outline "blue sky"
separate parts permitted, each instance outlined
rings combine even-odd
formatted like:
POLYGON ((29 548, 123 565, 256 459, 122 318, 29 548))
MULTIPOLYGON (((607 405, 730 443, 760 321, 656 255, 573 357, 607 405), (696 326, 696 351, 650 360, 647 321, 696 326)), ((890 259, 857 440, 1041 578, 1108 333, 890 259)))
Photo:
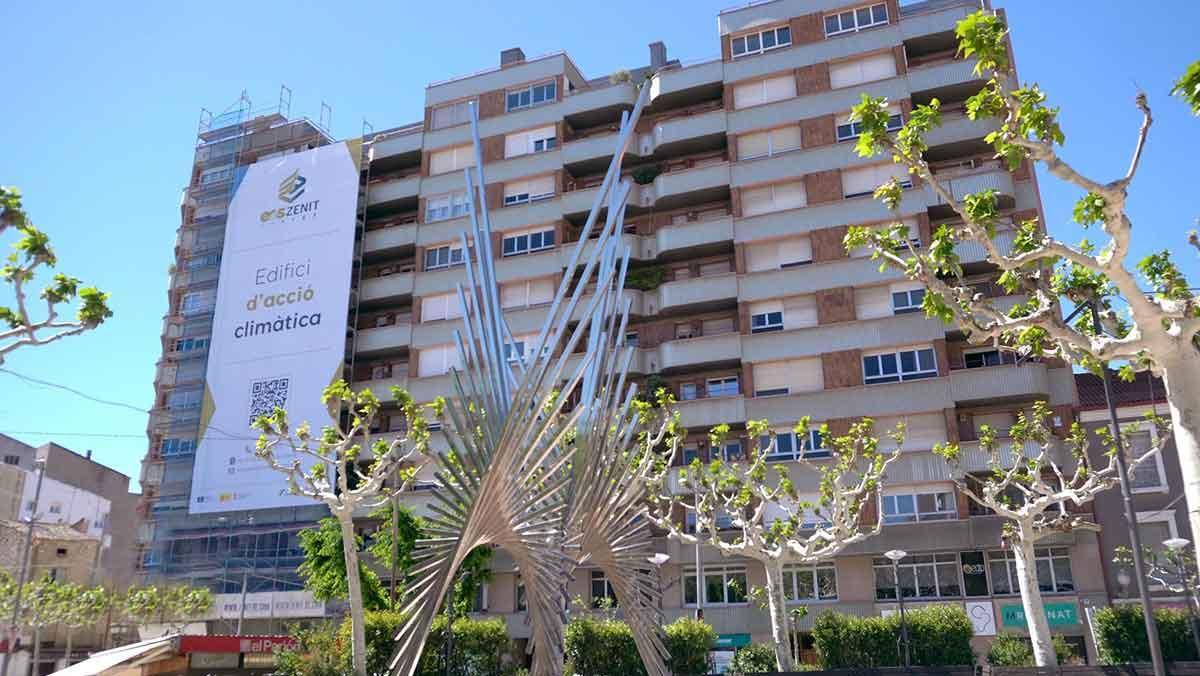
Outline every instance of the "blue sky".
MULTIPOLYGON (((239 2, 214 1, 189 3, 0 3, 6 55, 0 62, 0 183, 22 187, 31 217, 54 237, 63 270, 110 291, 115 317, 87 336, 11 355, 5 368, 145 409, 153 403, 153 381, 181 190, 188 180, 200 107, 220 112, 247 90, 256 107, 274 103, 282 83, 292 88, 292 114, 317 117, 322 100, 332 107, 332 128, 338 138, 359 135, 364 117, 379 129, 421 119, 425 84, 495 65, 500 49, 520 45, 529 56, 565 49, 589 78, 647 62, 647 43, 663 39, 672 58, 700 61, 720 54, 714 23, 726 0, 573 2, 239 2)), ((1096 177, 1115 177, 1126 169, 1139 120, 1131 101, 1138 86, 1148 91, 1156 120, 1130 203, 1138 257, 1158 248, 1177 250, 1194 285, 1200 278, 1196 255, 1184 247, 1185 235, 1200 215, 1196 158, 1200 156, 1200 122, 1166 92, 1187 63, 1199 57, 1200 16, 1183 0, 1154 3, 1154 12, 1110 0, 1082 3, 1015 0, 995 3, 1008 9, 1022 79, 1039 82, 1063 110, 1067 158, 1096 177)), ((136 478, 145 447, 145 414, 95 403, 0 373, 0 431, 34 444, 53 440, 78 450, 94 449, 98 459, 136 478)), ((1079 239, 1068 218, 1077 192, 1042 175, 1041 192, 1052 232, 1079 239)))

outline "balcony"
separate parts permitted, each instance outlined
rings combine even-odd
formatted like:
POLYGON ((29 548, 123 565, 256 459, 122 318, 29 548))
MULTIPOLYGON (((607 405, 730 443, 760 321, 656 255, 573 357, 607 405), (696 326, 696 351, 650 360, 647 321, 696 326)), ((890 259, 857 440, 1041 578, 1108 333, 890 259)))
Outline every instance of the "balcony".
MULTIPOLYGON (((967 195, 989 189, 995 190, 999 196, 1011 198, 1014 194, 1013 180, 1011 174, 998 168, 982 172, 951 178, 947 181, 942 177, 943 185, 957 202, 962 202, 967 195)), ((932 197, 936 204, 947 204, 937 195, 933 193, 932 197)), ((932 192, 933 188, 926 188, 932 192)))
POLYGON ((910 90, 915 93, 948 87, 982 79, 974 74, 975 60, 962 60, 954 59, 913 68, 908 71, 908 77, 910 90))
POLYGON ((414 246, 418 229, 415 224, 399 224, 369 230, 365 232, 363 239, 363 253, 372 253, 394 249, 414 246))
POLYGON ((617 145, 617 134, 613 132, 589 136, 569 141, 564 144, 561 151, 562 163, 567 166, 587 161, 611 157, 617 145))
POLYGON ((867 257, 842 259, 792 268, 750 273, 743 276, 739 300, 752 301, 779 298, 782 289, 786 289, 789 295, 798 295, 843 286, 864 286, 905 279, 903 273, 889 268, 881 273, 878 262, 867 257))
POLYGON ((741 361, 741 334, 732 332, 723 334, 687 339, 667 341, 658 346, 658 370, 665 371, 701 364, 723 362, 741 361))
POLYGON ((719 58, 693 65, 659 72, 651 81, 650 101, 652 102, 664 95, 669 95, 706 85, 721 84, 723 72, 723 63, 719 58))
POLYGON ((411 324, 408 317, 394 325, 360 330, 357 334, 356 351, 360 353, 367 353, 386 350, 392 350, 407 346, 411 340, 411 324))
MULTIPOLYGON (((689 169, 664 173, 656 177, 653 183, 652 200, 650 204, 658 208, 667 209, 683 205, 685 201, 684 195, 706 191, 727 191, 730 180, 729 162, 722 162, 706 166, 701 166, 689 169)), ((647 186, 642 186, 641 205, 647 207, 646 200, 647 186)))
POLYGON ((404 199, 415 199, 418 194, 422 180, 419 174, 411 175, 388 180, 382 180, 377 183, 373 182, 368 186, 368 207, 404 199))
POLYGON ((637 99, 638 89, 631 83, 623 83, 615 85, 598 87, 575 92, 565 97, 560 105, 561 115, 567 117, 583 113, 587 113, 601 109, 617 107, 627 107, 632 108, 637 99))
POLYGON ((681 419, 681 423, 685 428, 699 430, 707 430, 722 423, 743 423, 747 420, 746 401, 741 395, 734 397, 716 397, 677 402, 676 407, 681 419))
MULTIPOLYGON (((990 454, 981 449, 979 440, 973 440, 960 442, 960 456, 958 468, 959 473, 985 472, 994 469, 990 463, 990 454)), ((1007 438, 996 438, 997 448, 1000 452, 1000 466, 1005 469, 1012 467, 1016 457, 1014 453, 1012 440, 1007 438)), ((1036 458, 1041 452, 1041 446, 1034 442, 1027 442, 1019 449, 1022 457, 1028 459, 1036 458)), ((1050 452, 1050 458, 1060 463, 1067 459, 1060 444, 1055 439, 1054 446, 1050 452)))
POLYGON ((702 213, 699 220, 674 225, 664 226, 655 231, 656 248, 659 255, 673 253, 733 241, 734 237, 733 218, 727 215, 715 215, 709 218, 704 218, 702 213))
MULTIPOLYGON (((738 295, 738 280, 736 274, 724 274, 707 277, 700 277, 666 283, 658 288, 658 311, 665 314, 689 307, 715 306, 724 301, 734 301, 738 295)), ((651 308, 646 309, 653 312, 651 308)))
POLYGON ((1007 365, 970 369, 960 369, 952 371, 950 379, 952 397, 955 402, 962 403, 1021 398, 1030 398, 1035 396, 1048 397, 1051 391, 1046 365, 1041 363, 1026 363, 1018 365, 1007 365))
POLYGON ((818 356, 835 346, 839 350, 859 348, 866 350, 898 345, 927 342, 944 337, 948 327, 939 320, 926 318, 924 313, 909 313, 872 319, 748 335, 743 340, 743 358, 751 363, 767 362, 800 357, 818 356))
POLYGON ((376 161, 393 156, 417 152, 421 151, 423 123, 416 123, 390 132, 386 132, 377 136, 375 141, 371 145, 373 152, 372 159, 376 161))
POLYGON ((647 156, 657 152, 666 152, 676 145, 691 140, 707 136, 724 135, 726 131, 726 115, 718 100, 715 107, 711 104, 700 104, 693 114, 681 114, 664 120, 654 125, 650 134, 644 135, 639 139, 638 150, 640 155, 647 156))
POLYGON ((817 420, 867 416, 876 417, 909 413, 917 406, 922 410, 935 410, 954 407, 946 378, 929 378, 914 381, 799 393, 785 396, 759 397, 748 400, 746 404, 747 414, 753 419, 765 418, 775 423, 793 423, 805 414, 817 420))
MULTIPOLYGON (((978 241, 960 241, 955 246, 955 251, 960 258, 961 262, 982 262, 988 259, 985 245, 978 241)), ((1011 252, 1015 236, 1015 232, 1011 230, 1005 230, 996 233, 996 237, 992 240, 998 250, 1003 256, 1011 252)))
POLYGON ((393 400, 392 387, 398 387, 402 389, 406 389, 408 385, 408 378, 404 375, 394 375, 390 378, 374 380, 367 380, 357 381, 352 384, 355 391, 362 391, 369 390, 382 402, 389 402, 393 400))
POLYGON ((365 301, 378 300, 411 295, 413 291, 413 272, 405 272, 364 279, 361 286, 360 298, 365 301))

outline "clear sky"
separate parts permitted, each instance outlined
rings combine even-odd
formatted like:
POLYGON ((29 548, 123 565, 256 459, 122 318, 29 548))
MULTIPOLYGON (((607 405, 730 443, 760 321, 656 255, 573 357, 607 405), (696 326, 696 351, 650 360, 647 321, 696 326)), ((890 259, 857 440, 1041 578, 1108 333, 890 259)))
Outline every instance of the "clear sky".
MULTIPOLYGON (((359 135, 364 116, 377 130, 421 119, 425 84, 494 66, 502 49, 518 45, 530 56, 566 49, 588 78, 647 63, 649 42, 663 40, 671 57, 687 62, 719 56, 715 17, 729 0, 471 2, 231 2, 0 2, 5 54, 0 61, 0 184, 22 187, 32 219, 52 235, 63 270, 110 291, 115 317, 92 334, 10 356, 5 368, 144 409, 152 406, 154 374, 182 188, 189 177, 200 108, 222 112, 246 89, 256 107, 276 102, 281 83, 293 89, 292 114, 317 117, 323 100, 332 107, 332 129, 339 138, 359 135)), ((1171 82, 1199 53, 1200 18, 1192 2, 997 0, 1009 13, 1021 77, 1041 84, 1063 110, 1067 158, 1097 177, 1115 177, 1126 169, 1139 120, 1131 101, 1138 86, 1148 91, 1156 120, 1130 203, 1138 257, 1161 247, 1177 250, 1193 283, 1200 285, 1195 251, 1184 249, 1186 231, 1196 226, 1200 185, 1200 121, 1167 95, 1171 82)), ((146 446, 146 414, 99 404, 0 373, 0 431, 33 444, 53 440, 82 452, 93 448, 99 460, 136 478, 146 446)), ((1042 175, 1040 187, 1052 232, 1079 238, 1068 217, 1077 192, 1042 175)))

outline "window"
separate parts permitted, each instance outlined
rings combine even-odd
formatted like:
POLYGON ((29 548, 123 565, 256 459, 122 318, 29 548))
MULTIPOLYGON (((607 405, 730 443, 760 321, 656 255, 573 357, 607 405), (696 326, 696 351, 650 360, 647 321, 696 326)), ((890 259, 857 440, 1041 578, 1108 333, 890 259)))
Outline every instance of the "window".
POLYGON ((695 333, 693 325, 691 322, 675 323, 674 330, 674 338, 677 340, 685 340, 695 337, 695 333))
POLYGON ((175 341, 174 347, 175 351, 182 352, 194 351, 207 349, 210 340, 206 338, 188 338, 186 339, 179 339, 175 341))
POLYGON ((469 206, 466 191, 456 191, 451 193, 428 197, 426 204, 425 222, 429 223, 467 215, 469 206))
POLYGON ((957 508, 953 492, 948 491, 913 493, 884 495, 881 499, 883 520, 884 524, 894 524, 926 521, 947 520, 957 518, 957 508))
MULTIPOLYGON (((1133 469, 1131 477, 1133 492, 1144 492, 1165 491, 1167 487, 1162 464, 1161 451, 1156 451, 1153 456, 1145 459, 1133 469)), ((1138 458, 1150 451, 1154 442, 1154 436, 1150 430, 1136 431, 1126 436, 1126 442, 1129 448, 1129 455, 1134 458, 1138 458)))
POLYGON ((505 343, 503 347, 504 355, 505 360, 510 363, 515 363, 523 359, 525 352, 525 341, 515 341, 511 343, 505 343))
POLYGON ((434 270, 464 264, 463 251, 461 245, 445 245, 431 248, 425 250, 424 270, 434 270))
POLYGON ((505 236, 502 241, 502 256, 513 256, 552 248, 555 243, 555 230, 551 229, 505 236))
POLYGON ((1178 536, 1175 518, 1175 511, 1171 509, 1153 511, 1137 512, 1135 518, 1139 535, 1144 548, 1149 548, 1157 555, 1161 557, 1165 554, 1165 547, 1162 543, 1167 540, 1178 536))
POLYGON ((51 514, 61 514, 63 506, 61 502, 53 502, 49 505, 48 512, 51 514))
POLYGON ((431 121, 433 129, 440 129, 469 122, 469 106, 475 100, 465 100, 453 103, 447 104, 434 108, 431 121))
POLYGON ((553 175, 533 179, 504 183, 504 194, 503 203, 505 207, 549 198, 555 195, 555 183, 553 175))
POLYGON ((755 272, 790 268, 810 264, 812 260, 811 238, 805 235, 776 240, 746 244, 746 264, 748 272, 755 272))
MULTIPOLYGON (((838 142, 848 141, 856 138, 862 134, 862 121, 851 121, 851 114, 845 114, 837 118, 836 125, 836 137, 838 142)), ((887 126, 887 131, 898 131, 903 125, 902 113, 897 105, 888 105, 889 116, 887 126)))
POLYGON ((519 612, 527 611, 526 587, 523 581, 518 579, 515 590, 515 610, 519 612))
POLYGON ((519 132, 506 135, 505 140, 505 157, 510 158, 528 154, 549 151, 557 147, 556 133, 554 125, 533 130, 519 132))
POLYGON ((796 181, 751 189, 744 189, 742 193, 743 214, 747 216, 798 208, 806 206, 806 195, 803 181, 796 181))
POLYGON ((501 285, 500 292, 501 305, 504 309, 530 307, 551 302, 555 291, 553 278, 543 278, 511 282, 501 285))
POLYGON ((163 457, 182 456, 192 455, 194 453, 195 443, 195 439, 166 438, 162 441, 161 448, 161 453, 163 457))
POLYGON ((817 427, 811 426, 806 437, 800 437, 790 430, 780 430, 776 432, 776 444, 773 449, 769 449, 770 435, 763 435, 759 437, 759 452, 770 451, 764 458, 769 462, 795 460, 801 457, 808 458, 821 458, 831 456, 830 451, 824 447, 824 440, 817 427))
MULTIPOLYGON (((1069 549, 1063 547, 1035 549, 1035 565, 1039 588, 1043 592, 1071 592, 1075 590, 1070 564, 1069 549)), ((994 551, 986 553, 992 587, 992 593, 996 595, 1018 594, 1020 590, 1016 569, 1015 555, 1010 551, 994 551)))
POLYGON ((734 59, 779 48, 790 46, 791 42, 790 30, 788 26, 782 26, 777 28, 752 33, 731 38, 731 52, 734 59))
POLYGON ((751 333, 762 333, 783 330, 783 312, 781 310, 760 313, 751 315, 751 333))
POLYGON ((863 356, 864 384, 877 384, 913 380, 937 376, 937 367, 933 348, 917 348, 900 351, 863 356))
POLYGON ((895 600, 897 587, 896 572, 899 571, 899 589, 904 598, 941 598, 962 596, 962 588, 957 553, 926 555, 911 555, 901 560, 897 567, 887 558, 876 558, 873 562, 875 585, 875 596, 877 600, 895 600))
POLYGON ((742 135, 737 138, 737 151, 739 160, 744 160, 775 156, 801 148, 801 131, 799 127, 794 125, 766 131, 742 135))
POLYGON ((699 448, 695 445, 687 445, 683 447, 682 458, 684 465, 690 465, 695 460, 700 459, 699 448))
POLYGON ((796 84, 794 75, 790 74, 734 85, 734 108, 739 109, 796 97, 796 84))
POLYGON ((638 347, 639 343, 638 332, 634 331, 626 332, 625 336, 624 345, 627 347, 638 347))
MULTIPOLYGON (((703 586, 704 604, 710 606, 741 604, 746 603, 748 591, 745 568, 741 566, 705 566, 703 570, 704 582, 703 586)), ((696 606, 697 576, 694 568, 685 570, 683 584, 684 606, 696 606)))
POLYGON ((724 318, 706 319, 701 321, 701 335, 706 336, 718 335, 735 332, 735 320, 731 317, 724 318))
POLYGON ((790 360, 756 363, 752 365, 753 382, 755 389, 754 396, 770 396, 823 390, 824 386, 822 365, 820 357, 812 357, 790 360))
POLYGON ((441 375, 453 368, 459 368, 457 348, 453 345, 442 345, 422 349, 418 351, 418 377, 424 377, 441 375))
POLYGON ((824 565, 817 567, 785 566, 783 573, 784 595, 788 602, 793 602, 817 600, 834 600, 838 599, 836 572, 834 565, 824 565))
POLYGON ((199 408, 201 401, 201 394, 199 390, 192 390, 190 391, 179 391, 171 392, 167 398, 167 408, 174 410, 183 410, 199 408))
POLYGON ((834 63, 830 64, 830 84, 832 89, 846 88, 862 84, 896 77, 896 60, 892 52, 888 51, 859 59, 834 63))
POLYGON ((893 290, 892 295, 892 306, 895 314, 903 314, 916 312, 920 311, 925 292, 925 287, 898 291, 893 290))
POLYGON ((842 171, 843 194, 846 199, 867 195, 872 195, 876 189, 894 177, 902 187, 909 188, 912 184, 911 179, 905 168, 894 164, 884 164, 842 171))
POLYGON ((486 582, 479 585, 475 593, 472 603, 471 613, 482 613, 488 611, 488 585, 486 582))
POLYGON ((221 254, 210 254, 190 258, 187 263, 188 270, 195 270, 210 267, 215 267, 220 264, 221 258, 221 254))
POLYGON ((463 316, 462 307, 457 292, 446 293, 428 296, 420 299, 421 317, 421 323, 457 318, 463 316))
POLYGON ((965 368, 980 368, 1000 365, 1003 363, 1001 354, 998 349, 984 349, 982 350, 975 350, 968 352, 964 352, 963 358, 965 368))
POLYGON ((745 452, 741 440, 726 440, 720 450, 722 459, 726 462, 735 462, 745 460, 745 452))
POLYGON ((20 465, 20 456, 16 455, 5 455, 3 459, 4 464, 11 465, 20 465))
POLYGON ((506 98, 506 108, 508 112, 556 101, 556 82, 549 81, 515 90, 508 90, 506 98))
POLYGON ((614 607, 618 605, 617 597, 610 582, 606 578, 604 571, 600 570, 593 570, 590 575, 591 607, 598 608, 605 606, 614 607))
POLYGON ((880 3, 824 16, 825 32, 827 37, 849 32, 857 31, 876 26, 888 24, 888 18, 886 3, 880 3))
POLYGON ((698 399, 698 389, 696 383, 682 383, 680 386, 680 399, 685 401, 698 399))
POLYGON ((447 173, 475 165, 474 149, 470 144, 456 147, 443 149, 431 152, 429 170, 430 175, 437 175, 447 173))
POLYGON ((736 396, 739 394, 739 380, 737 376, 730 376, 730 377, 707 379, 706 386, 707 397, 736 396))
POLYGON ((189 315, 202 314, 211 311, 215 304, 215 294, 211 291, 189 292, 182 297, 180 308, 180 313, 186 316, 189 315))

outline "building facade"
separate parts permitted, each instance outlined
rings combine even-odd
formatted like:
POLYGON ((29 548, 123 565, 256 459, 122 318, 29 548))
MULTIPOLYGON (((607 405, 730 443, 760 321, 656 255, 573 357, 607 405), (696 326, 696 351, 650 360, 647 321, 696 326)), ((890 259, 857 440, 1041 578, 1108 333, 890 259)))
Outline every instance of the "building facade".
MULTIPOLYGON (((979 7, 973 0, 845 4, 842 0, 774 0, 720 13, 711 61, 685 65, 669 59, 663 43, 650 44, 649 64, 589 80, 565 52, 527 59, 519 48, 502 51, 497 68, 428 85, 423 120, 369 135, 361 196, 362 229, 351 308, 346 377, 386 402, 377 431, 399 433, 404 423, 389 389, 398 384, 422 403, 452 392, 453 332, 462 322, 454 286, 463 280, 460 234, 468 228, 462 169, 475 161, 468 122, 469 103, 477 105, 502 302, 519 351, 538 328, 612 155, 618 122, 644 85, 651 96, 624 158, 623 175, 633 181, 624 236, 632 252, 627 292, 632 307, 627 343, 638 348, 632 369, 649 387, 667 386, 675 393, 689 440, 685 458, 743 460, 759 446, 745 432, 747 420, 767 419, 781 434, 778 462, 793 459, 800 446, 789 430, 800 415, 842 431, 855 419, 870 415, 882 429, 904 421, 910 433, 871 518, 883 520, 883 532, 825 566, 789 572, 789 593, 797 604, 868 614, 892 611, 897 591, 882 552, 904 548, 900 585, 910 603, 947 602, 967 605, 981 638, 1022 625, 1011 557, 1001 546, 1000 523, 957 492, 947 468, 930 450, 936 442, 961 442, 968 472, 987 469, 976 440, 981 424, 1005 429, 1037 399, 1050 402, 1056 433, 1067 433, 1077 400, 1070 366, 1054 360, 1017 360, 995 348, 969 346, 961 333, 919 312, 923 289, 841 244, 848 226, 889 224, 894 218, 870 193, 894 174, 907 185, 899 212, 917 247, 955 214, 929 187, 899 171, 888 158, 859 158, 849 111, 863 93, 887 97, 897 126, 920 104, 939 99, 945 123, 929 135, 928 159, 956 196, 995 188, 1006 220, 1042 216, 1036 178, 1026 165, 1008 172, 982 139, 994 126, 965 118, 964 101, 983 86, 972 61, 956 58, 955 23, 979 7), (709 448, 706 431, 725 422, 735 431, 723 448, 709 448)), ((186 204, 158 384, 161 415, 152 417, 144 486, 143 569, 147 574, 185 575, 230 593, 228 568, 189 569, 190 561, 250 551, 261 560, 260 538, 268 539, 282 579, 294 561, 294 530, 321 515, 320 507, 265 514, 199 518, 186 516, 187 480, 201 387, 203 342, 213 307, 189 298, 216 285, 215 268, 190 278, 192 262, 218 256, 227 191, 201 209, 186 204)), ((769 636, 766 615, 746 599, 745 589, 764 583, 760 567, 703 550, 698 571, 694 549, 660 538, 667 617, 691 614, 698 604, 729 646, 769 636)), ((1050 538, 1039 551, 1048 601, 1057 605, 1055 630, 1084 647, 1084 607, 1108 602, 1096 536, 1082 533, 1050 538)), ((480 611, 506 616, 513 637, 529 636, 520 583, 510 559, 498 553, 492 582, 476 602, 480 611)), ((216 145, 289 123, 252 120, 202 133, 189 196, 200 199, 212 164, 216 145)), ((979 244, 967 242, 957 252, 978 291, 1007 307, 1024 299, 1003 294, 979 244)), ((611 593, 602 575, 585 569, 570 584, 584 603, 611 593)), ((429 475, 423 473, 405 500, 419 512, 426 508, 429 475)), ((248 153, 231 160, 229 172, 259 157, 248 153)), ((1011 230, 1001 227, 1000 244, 1011 241, 1011 230)))

